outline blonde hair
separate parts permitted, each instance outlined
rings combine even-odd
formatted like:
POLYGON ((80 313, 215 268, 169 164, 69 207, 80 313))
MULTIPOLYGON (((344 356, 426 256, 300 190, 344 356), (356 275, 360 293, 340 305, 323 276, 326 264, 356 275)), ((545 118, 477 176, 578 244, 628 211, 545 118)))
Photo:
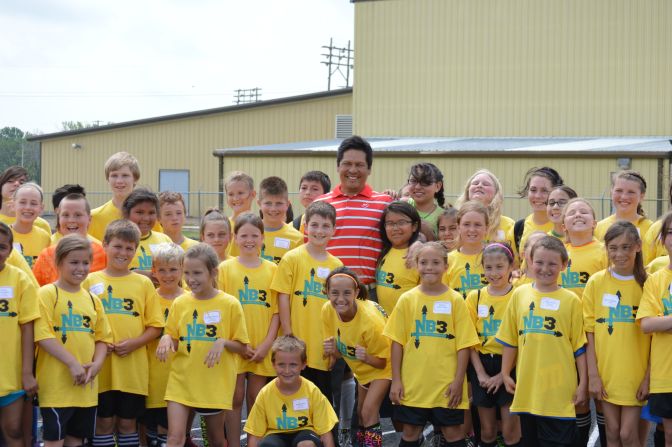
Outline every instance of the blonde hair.
POLYGON ((231 183, 240 181, 246 183, 250 191, 254 191, 254 182, 253 178, 249 175, 241 171, 233 171, 225 178, 224 182, 224 186, 225 190, 228 190, 228 187, 231 183))
POLYGON ((272 362, 275 362, 276 354, 277 352, 294 353, 299 353, 301 357, 302 362, 306 362, 307 358, 306 349, 306 345, 304 341, 292 335, 282 335, 273 342, 271 349, 271 358, 272 362))
POLYGON ((40 195, 40 202, 43 202, 43 198, 44 194, 42 188, 37 184, 33 182, 27 182, 22 184, 14 191, 14 195, 13 196, 15 200, 18 194, 21 190, 31 188, 37 191, 40 195))
POLYGON ((479 169, 468 179, 464 186, 464 189, 462 193, 456 201, 455 206, 456 208, 460 208, 467 202, 473 200, 469 196, 469 188, 474 178, 482 174, 487 175, 492 182, 495 189, 495 193, 491 201, 486 207, 489 218, 486 239, 495 239, 495 236, 500 226, 503 202, 503 196, 501 183, 493 173, 487 169, 479 169))
POLYGON ((152 252, 153 261, 153 265, 156 265, 157 262, 162 263, 167 263, 176 262, 180 265, 182 265, 184 258, 185 251, 178 245, 173 242, 165 242, 157 245, 152 252))
POLYGON ((134 156, 127 152, 123 152, 118 152, 109 157, 104 166, 105 178, 109 179, 110 172, 118 170, 126 166, 129 168, 136 183, 140 177, 140 170, 138 160, 134 156))
POLYGON ((86 250, 89 255, 89 259, 92 259, 92 255, 93 255, 90 241, 78 234, 70 234, 61 238, 56 246, 55 255, 55 265, 59 266, 65 257, 71 252, 79 250, 86 250))

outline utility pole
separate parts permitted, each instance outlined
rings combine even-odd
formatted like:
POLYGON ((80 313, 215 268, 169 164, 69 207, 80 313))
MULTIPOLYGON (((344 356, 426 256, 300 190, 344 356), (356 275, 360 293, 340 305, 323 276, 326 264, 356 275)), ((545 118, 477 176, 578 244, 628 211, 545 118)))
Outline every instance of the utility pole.
POLYGON ((348 41, 347 47, 342 48, 333 46, 333 38, 331 38, 329 46, 323 46, 321 47, 329 52, 326 54, 322 53, 326 60, 320 63, 327 65, 328 71, 328 90, 331 90, 331 76, 337 73, 345 80, 345 87, 350 87, 350 72, 353 68, 353 54, 354 50, 351 47, 351 41, 348 41))
POLYGON ((261 88, 256 87, 251 89, 240 89, 234 90, 234 103, 237 104, 251 103, 260 101, 261 93, 261 88))

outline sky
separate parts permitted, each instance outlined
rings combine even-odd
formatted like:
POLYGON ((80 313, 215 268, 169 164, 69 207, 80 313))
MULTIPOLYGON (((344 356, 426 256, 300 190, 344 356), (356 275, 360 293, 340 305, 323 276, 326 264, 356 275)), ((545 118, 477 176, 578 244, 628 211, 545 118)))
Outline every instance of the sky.
MULTIPOLYGON (((242 1, 220 0, 4 0, 0 12, 0 127, 13 126, 34 133, 61 132, 63 121, 115 123, 176 113, 233 105, 233 90, 261 87, 261 99, 265 100, 327 90, 327 68, 323 63, 323 48, 333 37, 335 46, 344 47, 354 38, 354 6, 347 0, 246 0, 242 1)), ((344 87, 346 81, 334 76, 331 88, 344 87)))

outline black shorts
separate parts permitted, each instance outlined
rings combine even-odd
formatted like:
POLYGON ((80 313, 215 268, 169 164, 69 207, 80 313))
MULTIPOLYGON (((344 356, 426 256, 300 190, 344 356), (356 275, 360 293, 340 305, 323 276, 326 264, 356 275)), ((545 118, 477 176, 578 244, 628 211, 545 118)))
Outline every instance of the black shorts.
POLYGON ((423 408, 400 405, 396 405, 394 409, 393 419, 404 424, 419 426, 424 426, 428 421, 436 427, 445 426, 454 426, 464 424, 464 416, 465 410, 435 407, 437 408, 423 408))
POLYGON ((318 447, 322 447, 321 437, 311 430, 302 430, 297 432, 283 433, 278 433, 266 436, 260 440, 259 447, 296 447, 300 441, 312 441, 318 447))
POLYGON ((82 439, 92 439, 95 433, 96 415, 97 407, 67 407, 61 408, 44 407, 40 408, 43 424, 43 439, 46 441, 59 441, 65 439, 66 435, 82 439))
POLYGON ((652 415, 660 417, 666 419, 672 419, 672 393, 656 393, 654 394, 650 394, 648 401, 650 412, 652 415))
POLYGON ((198 408, 192 408, 194 412, 201 416, 213 416, 218 414, 225 410, 221 409, 198 408))
MULTIPOLYGON (((506 390, 503 383, 495 394, 488 393, 486 389, 480 386, 475 369, 470 363, 468 370, 468 375, 472 388, 472 405, 478 407, 484 407, 488 408, 499 407, 510 405, 513 399, 513 395, 509 394, 506 390)), ((502 356, 498 355, 485 354, 479 353, 479 357, 486 373, 491 377, 501 373, 502 356)), ((515 377, 515 373, 512 371, 512 377, 515 377)))
POLYGON ((331 379, 332 371, 325 371, 309 367, 305 367, 301 372, 301 376, 311 381, 322 393, 327 399, 331 403, 333 400, 333 393, 331 379))
POLYGON ((161 408, 150 408, 146 409, 145 413, 139 418, 138 422, 143 424, 149 429, 156 431, 158 426, 168 429, 167 410, 166 406, 161 408))
POLYGON ((137 394, 129 393, 114 390, 105 392, 98 394, 98 417, 104 418, 108 418, 116 416, 123 419, 137 419, 145 412, 145 396, 137 394))
POLYGON ((520 414, 521 429, 522 435, 522 443, 526 446, 546 446, 550 447, 571 446, 575 443, 578 433, 575 419, 563 419, 525 414, 520 414))

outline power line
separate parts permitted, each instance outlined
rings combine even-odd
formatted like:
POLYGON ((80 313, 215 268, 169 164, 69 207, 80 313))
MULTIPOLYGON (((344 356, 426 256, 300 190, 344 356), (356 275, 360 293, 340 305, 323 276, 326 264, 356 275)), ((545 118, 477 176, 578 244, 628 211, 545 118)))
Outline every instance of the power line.
POLYGON ((256 87, 251 89, 240 89, 234 90, 234 103, 237 104, 251 103, 260 101, 261 93, 261 88, 256 87))
POLYGON ((327 65, 328 71, 328 86, 327 90, 331 90, 331 80, 333 75, 337 73, 345 80, 345 87, 350 87, 350 72, 353 68, 353 49, 351 49, 351 42, 349 39, 348 42, 347 47, 335 47, 333 44, 333 38, 331 38, 329 46, 321 46, 328 51, 328 54, 322 54, 327 60, 320 63, 327 65))

